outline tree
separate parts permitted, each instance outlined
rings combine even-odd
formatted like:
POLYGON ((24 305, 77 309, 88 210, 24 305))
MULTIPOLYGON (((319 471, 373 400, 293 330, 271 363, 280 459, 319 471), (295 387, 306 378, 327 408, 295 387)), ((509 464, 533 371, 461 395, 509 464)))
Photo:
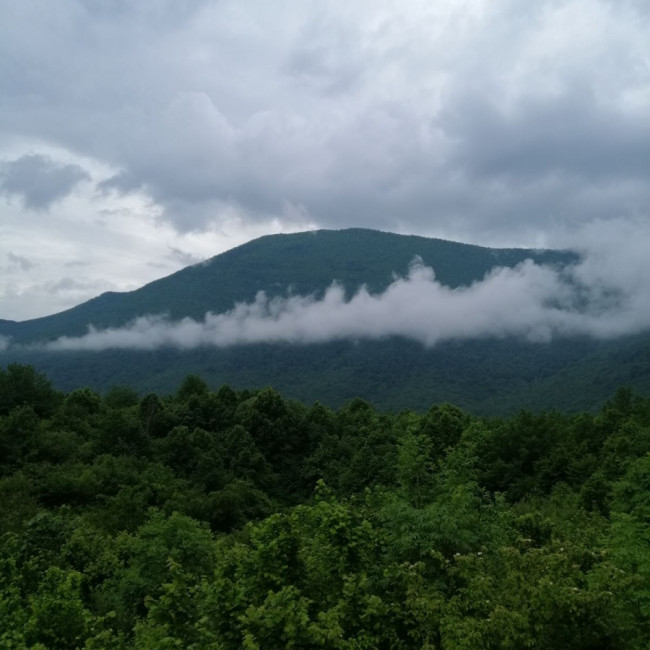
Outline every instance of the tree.
POLYGON ((61 394, 54 390, 45 375, 36 372, 32 366, 13 363, 8 365, 6 371, 0 370, 0 415, 6 415, 17 406, 30 405, 39 416, 46 416, 51 414, 58 406, 62 398, 61 394))
POLYGON ((432 446, 431 438, 420 433, 409 431, 401 439, 399 443, 398 462, 398 478, 401 488, 408 499, 417 509, 430 499, 434 483, 433 475, 434 469, 434 462, 432 458, 432 446))

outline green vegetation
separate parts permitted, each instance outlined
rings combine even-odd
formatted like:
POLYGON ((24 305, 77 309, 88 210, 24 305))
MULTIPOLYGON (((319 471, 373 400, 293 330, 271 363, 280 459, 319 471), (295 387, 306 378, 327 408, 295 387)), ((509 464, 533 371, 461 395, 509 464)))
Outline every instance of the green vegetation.
POLYGON ((238 302, 251 302, 261 289, 270 296, 285 295, 289 289, 300 295, 321 294, 336 280, 351 294, 365 284, 373 292, 383 291, 392 281, 395 273, 406 275, 410 262, 419 255, 424 263, 435 268, 436 276, 443 284, 453 287, 472 284, 496 266, 513 266, 529 258, 539 263, 561 265, 576 260, 575 254, 564 251, 539 251, 524 249, 493 249, 424 237, 400 235, 364 229, 349 229, 340 231, 320 231, 262 237, 219 255, 204 263, 192 266, 131 292, 121 293, 109 292, 76 307, 55 315, 18 323, 0 320, 0 335, 11 336, 17 343, 52 340, 62 336, 77 336, 86 334, 88 323, 100 328, 123 326, 139 316, 167 313, 173 320, 187 317, 202 319, 208 311, 219 313, 229 310, 238 302))
POLYGON ((62 394, 30 366, 9 365, 0 375, 0 647, 22 649, 240 649, 309 648, 545 649, 646 648, 650 629, 650 400, 622 388, 594 414, 522 411, 508 418, 478 418, 450 404, 436 404, 422 414, 407 410, 385 414, 359 398, 336 410, 287 400, 272 388, 236 391, 225 385, 214 392, 198 376, 187 376, 173 396, 139 395, 127 387, 112 387, 103 396, 86 387, 62 394))
POLYGON ((650 393, 650 339, 645 335, 622 341, 598 342, 584 338, 559 339, 551 343, 532 343, 516 339, 498 339, 449 342, 427 349, 416 342, 396 338, 379 341, 342 341, 319 345, 261 344, 218 349, 210 347, 182 351, 166 348, 151 352, 112 350, 97 352, 44 353, 33 351, 0 354, 0 363, 29 363, 48 376, 59 389, 69 391, 82 384, 102 393, 114 384, 130 385, 143 395, 150 390, 168 394, 189 374, 199 374, 212 389, 226 383, 236 389, 257 388, 272 385, 284 395, 308 403, 318 400, 335 409, 358 396, 385 410, 413 409, 422 412, 435 402, 451 402, 475 414, 504 415, 515 413, 522 407, 536 411, 552 408, 575 412, 585 410, 595 411, 621 385, 628 385, 643 393, 650 393))
MULTIPOLYGON (((103 393, 113 384, 127 384, 143 394, 151 390, 171 393, 187 374, 200 374, 212 389, 226 383, 237 389, 273 386, 287 396, 307 403, 317 400, 335 409, 358 396, 385 410, 426 410, 431 403, 450 401, 478 415, 507 415, 523 407, 537 411, 554 407, 567 411, 595 410, 622 384, 644 393, 650 392, 650 341, 648 334, 601 343, 585 338, 562 338, 549 343, 532 343, 517 339, 483 339, 448 342, 426 350, 417 342, 395 338, 377 341, 341 341, 318 345, 246 345, 220 349, 210 347, 181 351, 166 347, 153 352, 121 351, 49 353, 19 346, 0 353, 0 366, 15 363, 30 364, 47 375, 59 390, 70 391, 81 385, 103 393)), ((394 272, 404 274, 416 254, 435 269, 438 280, 454 288, 480 279, 494 266, 513 266, 527 258, 543 264, 564 265, 576 259, 568 252, 486 248, 433 239, 357 229, 266 236, 218 256, 204 264, 193 266, 129 293, 109 293, 57 315, 19 323, 0 320, 0 335, 9 336, 18 344, 85 334, 89 323, 99 327, 124 325, 140 315, 168 313, 172 318, 202 318, 207 311, 224 312, 240 301, 251 301, 260 289, 271 295, 322 293, 336 278, 351 293, 364 283, 373 291, 381 291, 391 282, 394 272)))

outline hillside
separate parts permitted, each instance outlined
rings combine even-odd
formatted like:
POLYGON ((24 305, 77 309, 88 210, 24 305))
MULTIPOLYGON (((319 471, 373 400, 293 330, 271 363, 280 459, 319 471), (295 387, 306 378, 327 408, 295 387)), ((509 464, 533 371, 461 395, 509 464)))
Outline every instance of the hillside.
MULTIPOLYGON (((420 410, 435 402, 450 401, 479 414, 503 414, 522 407, 535 409, 554 408, 570 411, 595 408, 622 384, 650 391, 650 342, 645 335, 601 343, 584 337, 560 339, 550 343, 535 343, 509 338, 482 339, 448 342, 427 350, 415 342, 397 338, 374 341, 340 341, 318 345, 258 344, 216 349, 208 347, 185 351, 165 347, 149 353, 110 349, 102 352, 43 353, 18 347, 0 354, 0 367, 14 361, 30 363, 47 374, 64 391, 83 384, 102 391, 115 384, 127 384, 142 392, 173 392, 187 373, 199 373, 214 389, 225 382, 238 389, 273 386, 289 396, 308 402, 319 400, 335 408, 357 396, 394 411, 407 407, 420 410)), ((252 300, 260 289, 272 295, 321 293, 335 280, 344 285, 349 295, 365 283, 372 292, 381 291, 391 282, 394 273, 405 274, 413 257, 419 255, 443 284, 456 288, 479 279, 496 266, 512 266, 530 257, 538 263, 561 265, 576 259, 571 252, 487 248, 427 238, 353 229, 266 236, 128 293, 108 293, 60 314, 20 323, 0 321, 0 332, 19 343, 47 340, 86 333, 88 323, 100 327, 124 325, 140 315, 168 313, 174 319, 188 316, 201 319, 206 311, 223 312, 238 302, 252 300)))
POLYGON ((134 291, 122 293, 108 292, 78 306, 55 315, 22 322, 0 321, 0 334, 10 336, 17 342, 51 340, 64 335, 73 336, 85 333, 89 324, 99 327, 121 326, 141 315, 167 313, 173 319, 185 317, 202 318, 208 310, 219 313, 232 308, 236 302, 253 300, 258 291, 263 290, 270 295, 285 294, 289 288, 296 294, 319 294, 335 280, 344 285, 350 294, 366 283, 371 291, 381 291, 391 282, 394 273, 404 275, 415 256, 420 256, 425 264, 433 267, 440 282, 451 287, 466 285, 481 278, 491 269, 498 266, 514 266, 529 257, 539 263, 558 264, 574 259, 574 255, 566 252, 519 249, 494 249, 422 237, 401 235, 362 229, 349 229, 338 231, 318 231, 284 235, 265 236, 221 254, 203 263, 191 266, 134 291))

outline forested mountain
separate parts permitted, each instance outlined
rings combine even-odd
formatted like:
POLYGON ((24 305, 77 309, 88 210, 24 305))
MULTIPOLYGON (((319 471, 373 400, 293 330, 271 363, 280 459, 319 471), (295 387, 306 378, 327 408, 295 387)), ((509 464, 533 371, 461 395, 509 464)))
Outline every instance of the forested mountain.
POLYGON ((192 650, 316 650, 460 650, 518 648, 538 650, 645 650, 650 633, 650 556, 648 546, 650 499, 650 400, 621 389, 594 414, 520 413, 507 419, 477 418, 450 404, 435 404, 423 412, 384 413, 358 398, 338 410, 288 400, 272 389, 235 391, 225 385, 213 393, 197 375, 185 378, 174 396, 138 395, 126 388, 113 388, 103 397, 84 387, 62 395, 30 367, 10 365, 0 379, 0 647, 27 650, 155 650, 177 648, 192 650))
POLYGON ((49 340, 65 335, 70 336, 84 334, 89 324, 102 328, 122 326, 140 315, 168 314, 173 320, 188 316, 199 320, 209 311, 219 313, 232 308, 236 302, 251 302, 259 290, 271 296, 291 292, 302 295, 321 293, 335 281, 344 285, 350 295, 365 283, 372 292, 382 291, 391 282, 395 273, 405 275, 413 258, 419 255, 425 264, 433 267, 440 282, 453 288, 482 278, 490 269, 500 266, 514 266, 526 259, 548 264, 561 264, 576 258, 574 253, 520 249, 493 249, 424 237, 400 235, 364 229, 350 229, 338 231, 318 231, 284 235, 265 236, 221 254, 203 263, 191 266, 132 292, 121 293, 109 292, 69 310, 55 315, 23 322, 0 321, 0 335, 9 335, 17 342, 49 340))
POLYGON ((129 350, 51 353, 23 348, 20 344, 85 334, 90 323, 98 328, 123 326, 142 314, 168 314, 173 320, 186 316, 201 319, 207 311, 223 312, 239 301, 252 301, 260 289, 269 295, 320 294, 336 279, 350 295, 364 283, 372 293, 384 290, 392 281, 395 273, 405 275, 415 255, 435 269, 437 279, 446 286, 457 287, 479 280, 493 267, 515 265, 526 259, 559 267, 577 259, 571 252, 487 248, 413 236, 405 236, 359 229, 266 236, 128 293, 108 293, 60 314, 20 323, 0 320, 0 335, 10 336, 16 345, 0 355, 0 366, 12 362, 30 363, 47 374, 59 388, 69 390, 83 384, 102 391, 114 384, 127 384, 144 393, 173 391, 187 373, 200 373, 213 388, 227 382, 236 388, 273 386, 292 397, 312 403, 316 398, 333 407, 357 396, 383 407, 396 410, 406 407, 424 410, 430 403, 448 400, 479 413, 504 413, 524 406, 532 408, 594 409, 621 384, 650 390, 650 340, 645 335, 601 343, 584 337, 558 339, 550 343, 534 343, 510 337, 447 342, 428 349, 415 342, 395 337, 376 341, 344 341, 307 345, 257 343, 216 349, 209 347, 181 351, 167 346, 148 353, 129 350))

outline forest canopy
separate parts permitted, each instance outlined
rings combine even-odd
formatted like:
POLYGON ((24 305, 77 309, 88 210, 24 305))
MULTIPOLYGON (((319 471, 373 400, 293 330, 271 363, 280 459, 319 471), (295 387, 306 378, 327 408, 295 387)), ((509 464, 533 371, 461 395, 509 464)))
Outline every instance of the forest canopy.
POLYGON ((271 649, 275 648, 410 649, 537 648, 541 649, 646 648, 650 625, 650 400, 622 387, 597 413, 521 412, 509 418, 478 418, 450 404, 434 404, 425 412, 384 413, 359 398, 337 410, 288 400, 271 388, 236 391, 225 385, 213 392, 199 376, 187 376, 174 395, 140 394, 117 385, 101 395, 86 387, 62 394, 32 367, 13 364, 0 372, 0 647, 22 649, 271 649))

